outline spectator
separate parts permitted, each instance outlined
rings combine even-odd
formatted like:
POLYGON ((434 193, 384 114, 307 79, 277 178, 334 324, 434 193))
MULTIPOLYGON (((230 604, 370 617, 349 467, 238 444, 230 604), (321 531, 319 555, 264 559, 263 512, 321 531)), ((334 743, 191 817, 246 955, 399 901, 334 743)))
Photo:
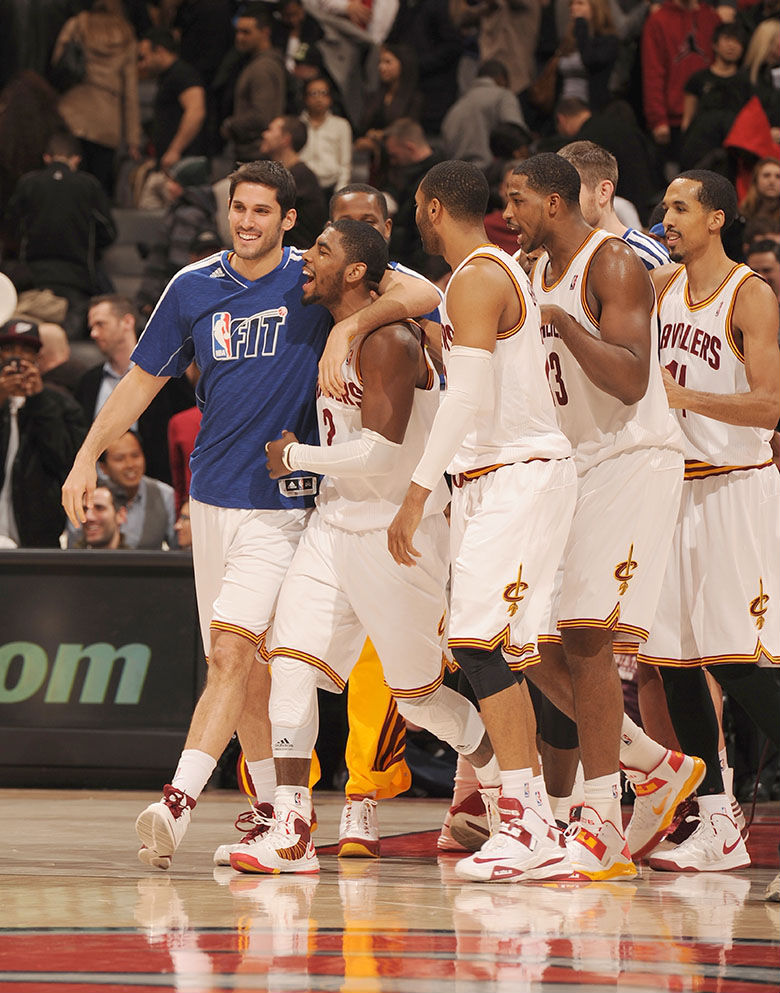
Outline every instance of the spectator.
POLYGON ((764 217, 771 221, 775 230, 780 230, 780 162, 770 158, 762 158, 756 164, 753 171, 750 187, 746 195, 740 204, 740 212, 748 220, 760 217, 764 217))
POLYGON ((719 24, 713 34, 713 63, 708 67, 693 73, 685 85, 683 117, 681 122, 682 140, 680 163, 682 169, 692 169, 722 144, 737 114, 753 95, 753 87, 746 73, 739 68, 744 50, 744 41, 740 30, 735 24, 719 24))
POLYGON ((322 29, 314 17, 307 13, 301 0, 281 0, 277 9, 278 19, 274 21, 272 29, 272 43, 275 48, 283 53, 286 71, 299 83, 305 84, 309 80, 322 74, 322 58, 317 44, 323 36, 322 29))
MULTIPOLYGON (((67 126, 57 108, 57 94, 44 78, 29 70, 24 70, 7 84, 0 93, 0 217, 3 213, 19 179, 26 173, 39 168, 49 140, 54 133, 67 130, 67 126)), ((7 246, 11 233, 4 225, 3 236, 7 246)), ((15 245, 15 236, 9 240, 15 245)))
POLYGON ((744 67, 766 113, 772 130, 772 140, 776 143, 780 143, 780 19, 774 17, 764 21, 757 26, 750 39, 745 56, 744 67))
POLYGON ((593 115, 588 106, 576 98, 561 99, 556 107, 556 122, 558 131, 567 141, 557 141, 555 148, 559 148, 567 142, 583 140, 590 141, 606 149, 616 158, 618 165, 618 183, 616 191, 618 196, 630 202, 638 212, 641 222, 645 223, 650 211, 660 198, 659 187, 662 183, 662 178, 654 168, 654 157, 647 137, 640 130, 628 105, 621 101, 612 104, 608 111, 593 115))
MULTIPOLYGON (((81 378, 76 389, 76 398, 82 409, 87 425, 91 423, 115 387, 132 367, 130 356, 136 343, 136 311, 129 299, 119 294, 95 297, 89 302, 88 321, 91 337, 105 357, 105 361, 86 371, 81 378)), ((181 378, 170 378, 139 418, 137 430, 144 448, 146 470, 149 475, 166 483, 171 481, 169 453, 167 443, 167 426, 173 415, 191 407, 195 401, 193 389, 189 382, 181 378)))
POLYGON ((181 506, 174 526, 177 535, 178 547, 181 550, 191 550, 192 542, 192 535, 189 508, 189 499, 186 499, 181 506))
POLYGON ((8 208, 8 222, 19 226, 19 259, 27 266, 34 288, 46 288, 69 301, 64 325, 70 339, 84 337, 86 308, 90 296, 110 289, 110 282, 98 265, 102 250, 115 240, 116 232, 107 195, 94 176, 79 171, 80 149, 77 139, 67 133, 57 133, 49 140, 44 158, 45 167, 23 176, 19 181, 8 208))
POLYGON ((380 3, 367 3, 362 0, 306 0, 306 7, 319 23, 324 33, 318 45, 323 61, 324 69, 338 91, 342 108, 353 126, 361 120, 364 93, 375 90, 375 49, 384 43, 398 11, 398 0, 384 0, 380 3))
POLYGON ((412 47, 417 57, 419 78, 418 85, 422 100, 422 110, 419 120, 427 134, 439 134, 445 114, 459 96, 458 69, 464 50, 463 36, 454 23, 450 13, 448 0, 401 0, 399 11, 387 41, 393 43, 406 43, 412 47))
POLYGON ((166 211, 161 237, 151 245, 146 258, 142 280, 137 297, 138 309, 145 318, 150 315, 166 285, 175 273, 190 262, 189 251, 193 236, 207 228, 213 228, 216 222, 217 206, 214 193, 209 181, 209 163, 205 157, 185 157, 169 168, 166 190, 170 203, 166 211))
POLYGON ((224 245, 217 231, 207 229, 199 232, 191 239, 189 247, 189 263, 191 264, 209 257, 222 249, 224 245))
POLYGON ((406 46, 385 44, 380 47, 378 68, 379 88, 368 100, 361 119, 359 133, 374 142, 381 142, 385 129, 393 122, 401 118, 419 119, 421 108, 421 100, 417 86, 418 74, 417 59, 412 49, 406 46))
POLYGON ((65 522, 60 489, 86 433, 86 427, 77 404, 63 394, 47 388, 42 383, 38 360, 41 343, 37 323, 22 319, 13 319, 0 326, 0 540, 21 547, 57 548, 65 522))
POLYGON ((767 217, 758 216, 752 218, 746 222, 742 233, 743 237, 742 248, 742 257, 746 257, 749 248, 755 241, 767 239, 776 241, 780 245, 780 229, 767 217))
POLYGON ((232 48, 234 37, 233 18, 233 5, 231 0, 174 0, 175 11, 170 26, 176 31, 180 41, 180 57, 196 70, 207 87, 211 84, 224 56, 232 48))
POLYGON ((694 72, 707 67, 712 61, 712 36, 715 28, 721 21, 712 7, 697 0, 663 0, 660 6, 648 16, 643 29, 641 44, 644 112, 647 124, 657 145, 665 151, 665 158, 678 162, 680 131, 683 115, 685 84, 694 72))
POLYGON ((157 91, 155 96, 151 132, 152 142, 160 170, 166 171, 183 157, 206 154, 205 120, 206 116, 206 97, 201 78, 193 67, 179 58, 177 42, 170 31, 160 28, 152 28, 139 43, 139 69, 157 79, 157 91))
POLYGON ((559 49, 560 55, 558 62, 559 94, 561 98, 576 97, 588 104, 594 113, 602 111, 610 103, 609 80, 619 49, 619 43, 609 6, 608 0, 569 0, 570 19, 569 24, 559 49))
POLYGON ((64 93, 59 100, 59 109, 70 129, 82 142, 82 167, 98 178, 108 195, 112 195, 117 164, 116 159, 117 150, 123 143, 134 160, 140 157, 141 134, 137 66, 137 42, 132 27, 124 15, 121 0, 93 0, 89 10, 83 11, 65 23, 54 47, 52 62, 56 63, 70 40, 78 39, 85 55, 86 73, 84 80, 64 93))
POLYGON ((442 155, 434 151, 427 139, 420 124, 408 118, 402 118, 389 126, 385 132, 384 147, 393 171, 387 190, 398 205, 390 241, 390 256, 418 271, 426 272, 427 261, 415 222, 415 193, 424 174, 435 164, 442 159, 442 155))
POLYGON ((751 245, 747 253, 746 262, 749 267, 768 282, 780 304, 780 244, 770 239, 764 239, 755 242, 751 245))
POLYGON ((451 158, 473 162, 485 170, 493 160, 490 145, 491 132, 497 124, 510 123, 524 129, 525 123, 517 98, 508 88, 508 74, 505 66, 497 60, 490 60, 479 65, 477 77, 466 92, 448 111, 442 123, 442 138, 446 153, 451 158))
POLYGON ((38 363, 43 385, 67 396, 71 399, 75 399, 75 390, 81 374, 79 364, 71 361, 71 348, 64 328, 55 322, 38 321, 38 331, 42 346, 38 354, 38 363))
POLYGON ((316 175, 319 183, 328 198, 336 190, 349 183, 352 165, 352 131, 349 121, 332 113, 332 96, 330 82, 320 75, 304 83, 303 96, 304 110, 301 116, 308 129, 306 143, 300 153, 300 158, 316 175))
POLYGON ((510 89, 518 95, 528 88, 535 76, 535 56, 541 21, 543 3, 539 0, 529 0, 523 3, 516 0, 485 0, 475 3, 470 0, 451 0, 450 5, 454 22, 461 30, 477 24, 480 62, 495 59, 506 65, 509 72, 510 89))
MULTIPOLYGON (((167 433, 171 478, 174 491, 176 507, 179 512, 189 493, 191 476, 190 457, 194 449, 201 422, 201 411, 199 407, 193 406, 171 416, 168 425, 167 433)), ((194 388, 200 375, 194 361, 187 370, 187 378, 194 388)))
POLYGON ((282 55, 272 47, 271 36, 272 20, 266 3, 254 2, 244 8, 236 21, 235 46, 239 52, 250 57, 236 81, 232 114, 223 122, 221 130, 223 138, 234 141, 236 160, 250 161, 255 153, 253 142, 272 120, 285 112, 287 93, 287 76, 282 55))
POLYGON ((113 486, 98 485, 93 494, 91 506, 85 506, 85 522, 81 539, 73 547, 82 548, 112 550, 128 548, 121 530, 127 520, 127 508, 121 503, 118 493, 113 486))
POLYGON ((165 542, 169 548, 176 548, 174 499, 172 487, 145 474, 145 457, 139 438, 133 431, 128 431, 117 441, 110 445, 100 457, 99 464, 100 474, 119 490, 126 501, 127 517, 122 529, 127 547, 134 549, 160 549, 165 542))
POLYGON ((301 159, 299 153, 306 143, 307 125, 298 117, 288 115, 275 118, 269 125, 262 137, 259 149, 260 156, 268 158, 285 166, 294 177, 296 190, 295 208, 297 217, 295 224, 284 236, 284 244, 306 249, 313 245, 327 221, 327 206, 324 194, 314 173, 301 159))
POLYGON ((490 243, 497 245, 513 256, 518 250, 518 239, 517 232, 510 229, 503 216, 507 199, 506 193, 507 177, 512 173, 517 163, 516 159, 500 163, 500 177, 495 190, 491 186, 491 195, 488 206, 489 210, 485 217, 485 229, 490 243))

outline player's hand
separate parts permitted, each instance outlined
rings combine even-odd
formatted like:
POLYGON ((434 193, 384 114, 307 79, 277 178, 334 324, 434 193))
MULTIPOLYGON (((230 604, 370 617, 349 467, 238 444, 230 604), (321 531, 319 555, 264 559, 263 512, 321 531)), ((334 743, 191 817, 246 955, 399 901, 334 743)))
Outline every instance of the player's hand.
POLYGON ((290 470, 285 467, 282 461, 282 452, 288 444, 299 441, 294 433, 284 429, 280 438, 268 442, 265 446, 265 452, 267 457, 266 466, 270 476, 273 479, 278 479, 290 474, 290 470))
POLYGON ((399 564, 409 566, 415 565, 415 558, 421 557, 421 552, 417 550, 413 544, 413 538, 422 518, 425 501, 430 492, 412 482, 404 500, 388 529, 388 548, 395 561, 399 564))
POLYGON ((557 305, 551 304, 544 304, 540 306, 540 320, 542 325, 551 325, 560 331, 559 323, 561 315, 563 314, 562 308, 557 305))
POLYGON ((345 385, 342 373, 342 366, 349 352, 350 336, 347 329, 343 326, 343 322, 338 322, 331 330, 322 356, 319 363, 318 385, 325 396, 339 398, 343 396, 345 391, 345 385))
POLYGON ((74 526, 78 528, 86 521, 86 509, 92 506, 97 477, 94 462, 80 458, 79 454, 62 488, 62 504, 69 519, 74 526))
POLYGON ((668 368, 662 367, 662 373, 663 383, 666 391, 668 403, 671 409, 684 409, 685 405, 684 398, 684 391, 674 378, 668 368))

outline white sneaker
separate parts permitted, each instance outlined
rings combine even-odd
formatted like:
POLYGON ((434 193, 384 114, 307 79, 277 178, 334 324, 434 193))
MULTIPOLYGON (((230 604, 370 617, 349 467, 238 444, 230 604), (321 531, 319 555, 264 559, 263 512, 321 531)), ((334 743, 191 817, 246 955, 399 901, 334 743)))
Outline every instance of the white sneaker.
POLYGON ((230 864, 237 871, 251 873, 313 873, 319 871, 319 864, 311 836, 311 826, 297 810, 286 811, 282 819, 277 819, 273 828, 264 834, 250 841, 237 845, 230 857, 230 864))
POLYGON ((676 751, 668 750, 659 764, 649 774, 627 768, 623 769, 635 794, 633 813, 626 830, 626 838, 632 857, 638 860, 655 848, 662 839, 675 826, 675 813, 678 805, 694 791, 704 777, 706 766, 700 758, 688 756, 676 751))
POLYGON ((737 824, 733 818, 728 801, 725 797, 721 809, 705 809, 701 797, 699 803, 700 824, 690 837, 672 850, 652 855, 648 861, 651 868, 662 871, 717 872, 750 866, 750 857, 737 824))
POLYGON ((380 854, 380 841, 376 800, 369 797, 356 798, 348 796, 341 814, 337 855, 341 857, 378 858, 380 854))
POLYGON ((164 869, 169 869, 171 862, 171 858, 179 845, 190 823, 192 809, 196 806, 196 801, 180 790, 166 784, 163 790, 163 799, 151 804, 138 816, 135 826, 137 835, 142 844, 137 856, 142 863, 164 869))
POLYGON ((250 809, 241 812, 235 822, 236 829, 242 832, 244 836, 240 842, 220 845, 214 852, 213 861, 216 866, 230 866, 230 856, 238 846, 264 834, 274 826, 274 809, 271 803, 259 803, 255 801, 250 809))
POLYGON ((767 886, 764 897, 766 901, 771 902, 780 903, 780 872, 770 882, 767 886))
POLYGON ((592 880, 605 880, 632 879, 637 875, 637 871, 630 854, 626 840, 620 830, 609 820, 603 821, 597 812, 589 807, 583 806, 580 821, 572 824, 565 833, 572 869, 584 878, 592 880))
POLYGON ((458 862, 455 871, 460 878, 483 882, 515 882, 527 880, 556 880, 572 878, 572 870, 563 836, 559 829, 548 824, 533 810, 523 807, 518 799, 502 796, 498 801, 500 820, 500 830, 488 839, 475 854, 458 862))
POLYGON ((437 843, 437 848, 441 851, 478 851, 484 842, 499 830, 500 818, 498 811, 498 800, 500 796, 500 787, 494 788, 478 788, 471 793, 461 802, 450 807, 446 815, 437 843))

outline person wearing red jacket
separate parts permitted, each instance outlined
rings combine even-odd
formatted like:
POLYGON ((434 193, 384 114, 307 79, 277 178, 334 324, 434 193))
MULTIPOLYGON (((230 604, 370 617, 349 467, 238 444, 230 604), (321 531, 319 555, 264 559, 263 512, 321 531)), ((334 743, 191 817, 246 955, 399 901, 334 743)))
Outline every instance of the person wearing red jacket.
POLYGON ((697 0, 666 0, 646 19, 641 41, 643 104, 648 128, 657 144, 664 147, 664 158, 676 160, 684 102, 684 87, 692 73, 709 65, 712 60, 712 34, 720 19, 714 8, 697 0))

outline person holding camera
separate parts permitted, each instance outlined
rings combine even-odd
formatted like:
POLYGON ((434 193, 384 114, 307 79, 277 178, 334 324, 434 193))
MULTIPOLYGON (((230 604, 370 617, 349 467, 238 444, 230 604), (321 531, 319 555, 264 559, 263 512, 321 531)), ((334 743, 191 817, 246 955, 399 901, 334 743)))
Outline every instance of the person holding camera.
POLYGON ((0 547, 59 547, 59 539, 65 523, 65 516, 60 501, 60 489, 86 433, 86 427, 80 407, 74 400, 43 385, 38 362, 41 341, 37 322, 16 317, 0 326, 0 547))

